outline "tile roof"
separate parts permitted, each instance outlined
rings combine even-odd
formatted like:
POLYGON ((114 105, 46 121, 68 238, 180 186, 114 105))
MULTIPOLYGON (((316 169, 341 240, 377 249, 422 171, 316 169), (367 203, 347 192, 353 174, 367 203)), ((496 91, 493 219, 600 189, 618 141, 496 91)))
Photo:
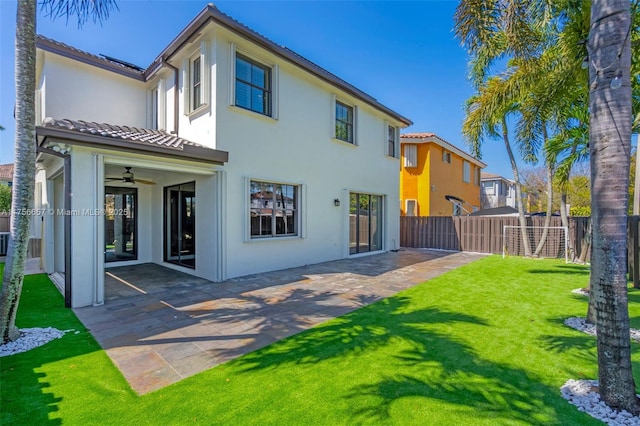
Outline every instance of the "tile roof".
POLYGON ((375 108, 393 117, 407 126, 412 124, 412 121, 382 104, 373 97, 285 46, 280 45, 219 10, 215 5, 209 3, 181 32, 175 39, 166 46, 157 58, 145 70, 134 65, 105 55, 97 56, 57 41, 38 35, 36 39, 36 47, 122 74, 145 82, 150 78, 180 49, 211 20, 237 33, 286 60, 369 104, 375 108))
POLYGON ((129 63, 106 55, 95 55, 66 44, 43 36, 38 34, 36 37, 36 46, 41 49, 65 56, 77 60, 90 63, 100 67, 142 80, 144 80, 144 69, 135 65, 129 63))
POLYGON ((42 127, 55 128, 69 130, 92 135, 112 138, 127 141, 180 150, 185 146, 193 146, 205 148, 204 146, 160 130, 155 130, 125 126, 114 125, 104 123, 88 122, 80 120, 75 121, 67 119, 55 119, 48 117, 43 122, 42 127))
POLYGON ((13 180, 14 164, 3 164, 1 165, 0 166, 0 179, 7 180, 13 180))
POLYGON ((438 136, 434 133, 426 132, 416 132, 414 133, 406 133, 401 135, 401 138, 416 139, 429 138, 438 136))

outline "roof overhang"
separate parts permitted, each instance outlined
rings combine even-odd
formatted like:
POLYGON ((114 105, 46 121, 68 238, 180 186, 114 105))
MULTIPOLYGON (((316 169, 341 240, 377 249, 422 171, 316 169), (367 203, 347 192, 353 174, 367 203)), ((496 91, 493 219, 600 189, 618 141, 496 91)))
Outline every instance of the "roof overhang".
POLYGON ((90 147, 97 147, 114 151, 127 152, 152 155, 167 158, 182 159, 202 163, 222 165, 228 161, 228 152, 199 146, 185 145, 178 149, 161 146, 154 146, 149 144, 80 132, 66 129, 38 126, 36 126, 36 132, 37 142, 39 147, 46 148, 48 144, 51 140, 62 141, 66 144, 90 147))

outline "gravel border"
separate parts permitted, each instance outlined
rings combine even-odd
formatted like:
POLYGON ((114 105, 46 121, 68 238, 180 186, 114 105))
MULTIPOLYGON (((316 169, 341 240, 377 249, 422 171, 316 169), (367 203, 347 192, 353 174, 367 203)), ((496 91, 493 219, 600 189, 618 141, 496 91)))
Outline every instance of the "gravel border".
MULTIPOLYGON (((0 346, 0 357, 2 357, 24 352, 41 346, 51 341, 61 337, 66 333, 74 331, 75 330, 68 330, 62 331, 52 327, 45 328, 27 328, 19 330, 21 335, 18 339, 0 346)), ((75 331, 75 335, 80 332, 75 331)))
POLYGON ((560 388, 562 396, 572 404, 580 411, 586 413, 608 425, 617 426, 640 426, 640 417, 634 416, 625 410, 621 411, 614 410, 607 405, 601 400, 597 389, 598 385, 598 381, 590 380, 576 380, 570 379, 560 388))

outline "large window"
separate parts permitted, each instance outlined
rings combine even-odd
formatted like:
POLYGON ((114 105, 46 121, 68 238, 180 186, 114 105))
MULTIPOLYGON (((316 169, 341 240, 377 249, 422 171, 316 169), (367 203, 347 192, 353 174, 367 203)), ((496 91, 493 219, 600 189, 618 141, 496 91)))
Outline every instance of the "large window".
POLYGON ((271 75, 271 69, 248 58, 236 53, 236 60, 235 69, 236 73, 235 92, 235 105, 239 107, 269 116, 272 116, 271 75))
POLYGON ((383 200, 383 196, 357 193, 350 193, 350 254, 354 254, 382 250, 383 217, 382 219, 383 200))
POLYGON ((338 101, 336 101, 335 116, 335 137, 340 140, 351 143, 354 143, 354 108, 338 101))
POLYGON ((250 238, 292 237, 300 235, 298 214, 299 210, 299 196, 300 186, 285 184, 250 180, 250 238))
POLYGON ((136 222, 137 192, 137 188, 105 187, 105 262, 110 262, 132 260, 137 260, 137 226, 136 222))

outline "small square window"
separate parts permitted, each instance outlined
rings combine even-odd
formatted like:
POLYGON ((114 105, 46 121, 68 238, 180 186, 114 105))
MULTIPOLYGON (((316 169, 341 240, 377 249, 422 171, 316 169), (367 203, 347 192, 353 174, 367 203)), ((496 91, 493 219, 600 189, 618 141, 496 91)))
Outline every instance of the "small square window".
POLYGON ((335 116, 335 137, 345 142, 354 143, 354 133, 353 129, 354 125, 354 108, 338 101, 336 101, 335 116))
POLYGON ((443 150, 443 162, 450 164, 451 162, 451 154, 449 151, 443 150))

